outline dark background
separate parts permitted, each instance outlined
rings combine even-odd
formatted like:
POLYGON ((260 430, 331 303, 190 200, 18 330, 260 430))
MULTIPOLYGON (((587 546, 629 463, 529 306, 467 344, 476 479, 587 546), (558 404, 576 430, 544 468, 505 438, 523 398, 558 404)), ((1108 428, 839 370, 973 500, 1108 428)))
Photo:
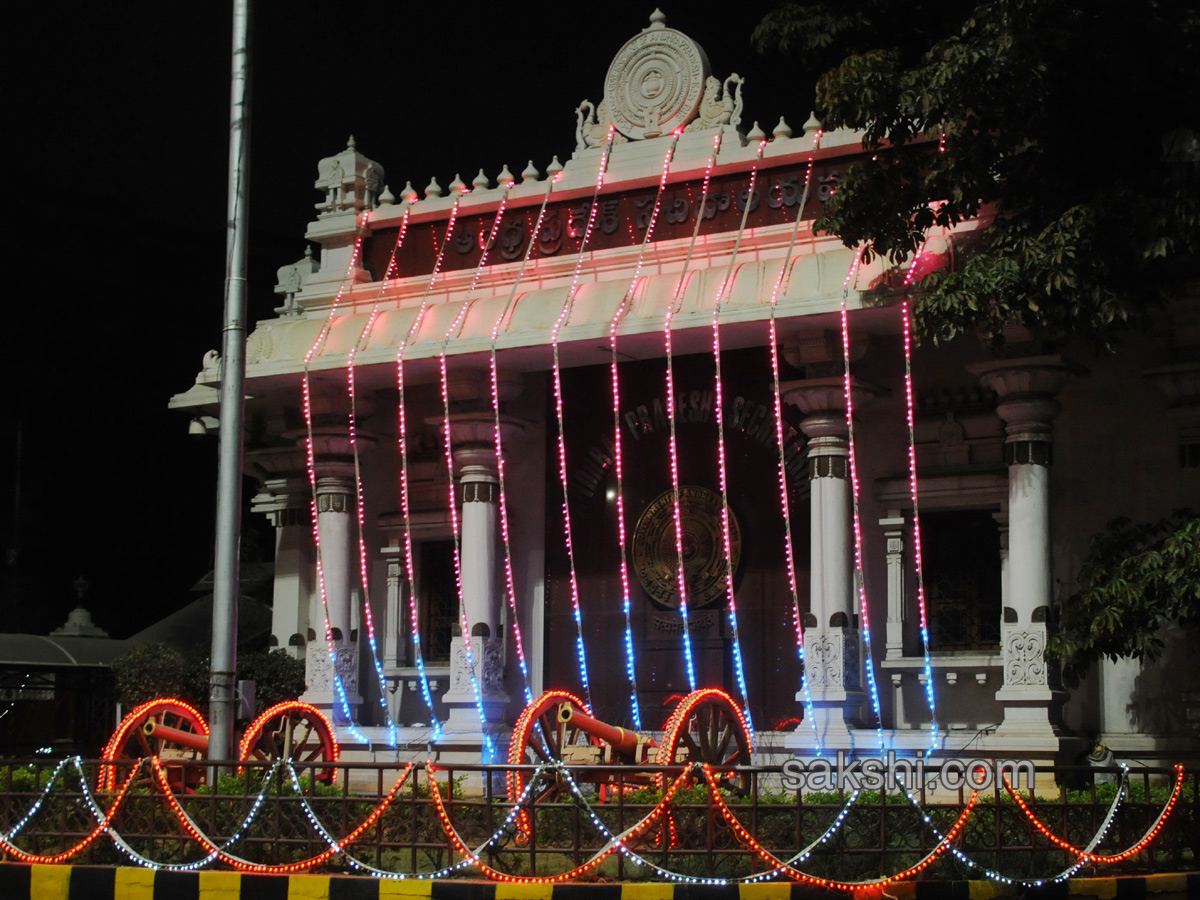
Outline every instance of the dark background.
MULTIPOLYGON (((190 387, 205 351, 219 346, 223 317, 231 4, 25 4, 10 26, 8 244, 0 433, 0 548, 4 550, 0 630, 45 633, 61 624, 77 600, 71 583, 82 575, 90 585, 84 603, 113 637, 125 637, 193 599, 188 589, 211 569, 217 440, 187 436, 188 416, 166 410, 169 397, 190 387)), ((518 174, 530 157, 543 172, 553 153, 565 161, 574 148, 575 108, 584 97, 599 102, 608 64, 624 42, 646 25, 652 4, 463 5, 383 3, 258 3, 254 11, 250 197, 250 321, 273 316, 275 269, 303 256, 305 225, 314 217, 316 162, 343 147, 352 132, 361 151, 384 166, 394 194, 410 179, 420 191, 434 174, 444 187, 459 173, 469 183, 481 166, 493 180, 503 163, 518 174)), ((718 78, 735 71, 746 78, 744 131, 758 118, 768 134, 782 113, 798 133, 811 108, 813 76, 800 61, 761 58, 751 48, 750 35, 768 4, 740 4, 715 15, 705 3, 666 5, 667 22, 703 44, 718 78)), ((270 554, 271 536, 261 521, 248 520, 244 539, 251 554, 270 554)))

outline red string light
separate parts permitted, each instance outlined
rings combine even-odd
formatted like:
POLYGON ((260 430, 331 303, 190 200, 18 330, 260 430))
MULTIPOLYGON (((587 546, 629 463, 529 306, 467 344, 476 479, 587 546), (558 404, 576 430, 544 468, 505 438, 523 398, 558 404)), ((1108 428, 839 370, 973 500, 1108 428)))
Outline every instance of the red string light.
POLYGON ((1029 807, 1019 792, 1014 790, 1008 778, 1003 779, 1006 789, 1027 818, 1043 836, 1060 848, 1092 862, 1107 864, 1118 863, 1138 853, 1156 837, 1170 815, 1181 793, 1186 774, 1182 765, 1175 765, 1176 779, 1170 795, 1158 817, 1141 839, 1125 850, 1115 854, 1097 854, 1082 850, 1055 835, 1037 816, 1029 807))

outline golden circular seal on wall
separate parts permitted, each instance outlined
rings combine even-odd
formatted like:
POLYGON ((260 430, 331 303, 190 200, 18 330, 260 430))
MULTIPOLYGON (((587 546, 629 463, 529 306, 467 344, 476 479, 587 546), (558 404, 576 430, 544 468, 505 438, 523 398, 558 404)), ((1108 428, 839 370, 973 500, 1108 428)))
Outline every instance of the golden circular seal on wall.
MULTIPOLYGON (((689 609, 702 609, 713 605, 725 596, 725 567, 721 515, 721 494, 701 486, 681 486, 679 490, 683 564, 689 609)), ((640 583, 653 603, 663 610, 676 610, 679 601, 677 569, 680 555, 676 543, 673 491, 667 491, 654 498, 641 513, 633 534, 633 567, 640 583)), ((729 519, 732 570, 736 572, 740 560, 741 542, 740 527, 731 509, 729 519)))

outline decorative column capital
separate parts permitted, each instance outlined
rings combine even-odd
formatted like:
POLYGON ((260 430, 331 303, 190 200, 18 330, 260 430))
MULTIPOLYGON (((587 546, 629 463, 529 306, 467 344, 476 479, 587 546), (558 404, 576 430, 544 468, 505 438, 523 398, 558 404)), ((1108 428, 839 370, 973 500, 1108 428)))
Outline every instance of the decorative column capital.
MULTIPOLYGON (((781 383, 782 398, 785 402, 797 407, 804 415, 842 411, 844 423, 845 399, 844 379, 840 375, 796 380, 781 383)), ((873 398, 887 396, 889 392, 883 387, 851 377, 851 397, 853 404, 857 406, 873 398)))
POLYGON ((967 369, 1003 400, 1025 396, 1045 395, 1052 397, 1075 378, 1089 374, 1089 370, 1058 354, 989 361, 970 365, 967 369))
POLYGON ((1089 373, 1087 369, 1059 355, 1048 355, 977 363, 966 368, 998 396, 997 412, 1006 424, 1005 460, 1008 465, 1033 465, 1048 466, 1051 461, 1052 420, 1062 408, 1054 397, 1069 381, 1089 373))
MULTIPOLYGON (((450 418, 451 448, 456 475, 465 480, 475 474, 480 477, 496 477, 497 463, 495 451, 495 416, 491 411, 451 413, 450 418)), ((501 442, 507 444, 524 432, 527 423, 512 416, 500 415, 501 442)), ((428 417, 427 424, 444 427, 444 417, 428 417)))
POLYGON ((1167 398, 1168 404, 1167 414, 1178 423, 1178 433, 1181 467, 1200 467, 1200 362, 1192 361, 1143 370, 1142 375, 1149 381, 1167 398))
MULTIPOLYGON (((848 443, 849 431, 845 415, 846 403, 844 378, 839 377, 820 377, 787 382, 780 386, 783 400, 799 409, 804 415, 799 428, 808 437, 809 478, 830 477, 844 479, 848 477, 848 443)), ((851 400, 856 406, 888 393, 886 389, 862 380, 851 378, 851 400)))

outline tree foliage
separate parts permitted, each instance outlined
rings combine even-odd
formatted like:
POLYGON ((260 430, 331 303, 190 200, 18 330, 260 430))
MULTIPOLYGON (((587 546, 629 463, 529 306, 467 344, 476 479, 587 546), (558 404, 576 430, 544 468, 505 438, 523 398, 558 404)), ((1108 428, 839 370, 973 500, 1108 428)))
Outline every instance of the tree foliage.
POLYGON ((1125 518, 1111 521, 1105 530, 1092 538, 1088 554, 1078 576, 1079 591, 1065 601, 1059 613, 1059 628, 1049 641, 1048 655, 1062 660, 1064 681, 1074 687, 1098 659, 1128 657, 1152 661, 1160 656, 1164 645, 1160 635, 1163 626, 1194 627, 1200 623, 1200 519, 1185 510, 1151 525, 1135 525, 1125 518))
POLYGON ((186 700, 185 658, 178 651, 164 644, 142 644, 128 650, 113 660, 110 667, 114 678, 117 700, 128 709, 159 697, 179 697, 186 700))
POLYGON ((1077 332, 1108 346, 1121 328, 1134 325, 1191 276, 1200 239, 1200 141, 1196 122, 1200 101, 1200 16, 1187 0, 1150 0, 1135 4, 1096 4, 1083 0, 982 0, 978 3, 829 0, 786 4, 765 18, 754 35, 760 50, 811 53, 831 66, 817 84, 817 113, 826 128, 862 128, 871 159, 850 168, 816 227, 899 265, 921 246, 927 233, 985 213, 996 215, 967 260, 927 276, 917 285, 914 314, 919 331, 941 341, 971 330, 995 339, 1007 323, 1020 323, 1047 337, 1077 332))
MULTIPOLYGON (((128 708, 159 697, 175 697, 204 710, 208 708, 210 669, 209 657, 201 653, 184 654, 164 644, 148 644, 134 647, 115 659, 111 666, 116 685, 117 699, 128 708)), ((259 712, 279 702, 296 699, 305 689, 305 664, 281 649, 238 653, 236 679, 256 681, 256 702, 259 712)))

